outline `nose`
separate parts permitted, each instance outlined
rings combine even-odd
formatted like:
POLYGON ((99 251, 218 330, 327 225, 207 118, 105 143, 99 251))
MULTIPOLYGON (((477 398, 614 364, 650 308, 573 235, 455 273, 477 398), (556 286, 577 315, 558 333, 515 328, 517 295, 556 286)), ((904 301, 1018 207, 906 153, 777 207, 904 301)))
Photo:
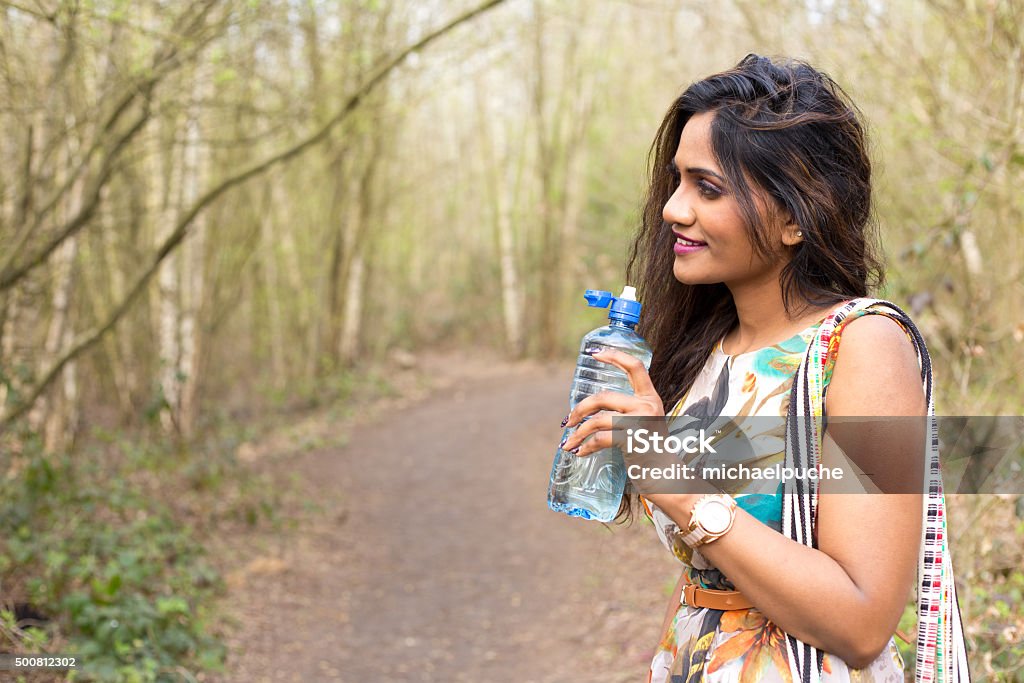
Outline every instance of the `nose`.
POLYGON ((663 208, 663 218, 669 225, 676 224, 684 226, 690 226, 694 224, 696 217, 692 204, 680 185, 670 197, 663 208))

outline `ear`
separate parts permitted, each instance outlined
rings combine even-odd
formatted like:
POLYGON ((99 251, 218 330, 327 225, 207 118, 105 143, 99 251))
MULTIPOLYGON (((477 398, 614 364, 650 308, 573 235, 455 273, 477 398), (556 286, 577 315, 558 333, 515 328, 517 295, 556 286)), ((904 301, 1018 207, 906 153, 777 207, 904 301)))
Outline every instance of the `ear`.
POLYGON ((790 248, 794 247, 804 239, 803 233, 792 212, 778 201, 769 204, 770 220, 774 226, 778 226, 779 233, 783 247, 790 248))
POLYGON ((798 224, 791 219, 783 226, 781 235, 783 244, 788 247, 794 247, 804 240, 803 232, 798 224))

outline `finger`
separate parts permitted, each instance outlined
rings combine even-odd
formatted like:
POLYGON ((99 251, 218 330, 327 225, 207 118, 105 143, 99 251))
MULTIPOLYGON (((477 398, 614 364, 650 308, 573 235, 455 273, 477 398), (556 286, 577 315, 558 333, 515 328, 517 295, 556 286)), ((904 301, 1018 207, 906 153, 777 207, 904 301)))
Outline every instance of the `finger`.
POLYGON ((599 412, 590 419, 582 423, 567 439, 561 447, 564 450, 569 451, 583 443, 586 438, 599 431, 612 429, 614 419, 617 414, 611 413, 599 412))
POLYGON ((602 430, 592 435, 580 446, 580 450, 576 453, 577 457, 584 457, 613 446, 613 433, 608 430, 602 430))
POLYGON ((571 427, 581 423, 586 417, 603 409, 622 413, 626 413, 632 410, 648 410, 649 406, 635 396, 620 392, 605 390, 582 399, 571 411, 566 426, 571 427))
POLYGON ((641 361, 636 357, 617 349, 609 348, 601 348, 590 355, 597 360, 617 366, 626 373, 635 394, 643 396, 658 395, 647 369, 641 361))

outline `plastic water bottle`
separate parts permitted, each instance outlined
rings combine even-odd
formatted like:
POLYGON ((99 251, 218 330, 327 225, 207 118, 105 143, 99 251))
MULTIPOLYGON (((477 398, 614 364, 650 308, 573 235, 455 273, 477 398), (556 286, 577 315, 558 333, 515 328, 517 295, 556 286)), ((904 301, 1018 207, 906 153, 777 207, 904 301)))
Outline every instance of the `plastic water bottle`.
MULTIPOLYGON (((648 344, 634 330, 639 318, 642 305, 635 299, 635 287, 626 286, 617 298, 607 291, 587 290, 584 295, 589 306, 601 308, 610 307, 609 324, 591 331, 582 340, 569 401, 571 409, 588 396, 607 390, 633 394, 627 374, 614 365, 596 360, 583 351, 589 348, 605 347, 617 349, 639 358, 649 370, 653 353, 648 344)), ((622 452, 617 446, 580 457, 559 448, 554 459, 548 491, 548 505, 553 510, 575 516, 605 522, 612 520, 618 511, 627 478, 622 452)), ((579 425, 564 430, 563 441, 577 429, 579 425)))

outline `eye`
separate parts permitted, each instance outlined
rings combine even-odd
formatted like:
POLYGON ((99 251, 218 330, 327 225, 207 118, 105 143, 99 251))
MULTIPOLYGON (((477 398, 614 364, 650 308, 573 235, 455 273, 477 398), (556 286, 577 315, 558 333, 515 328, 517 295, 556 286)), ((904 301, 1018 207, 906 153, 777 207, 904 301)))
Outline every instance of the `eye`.
POLYGON ((711 183, 702 179, 697 182, 698 190, 701 196, 707 199, 714 199, 724 194, 721 190, 711 183))
POLYGON ((680 180, 680 174, 679 170, 675 167, 674 163, 670 162, 671 163, 666 164, 665 169, 671 179, 672 178, 677 184, 680 180))

